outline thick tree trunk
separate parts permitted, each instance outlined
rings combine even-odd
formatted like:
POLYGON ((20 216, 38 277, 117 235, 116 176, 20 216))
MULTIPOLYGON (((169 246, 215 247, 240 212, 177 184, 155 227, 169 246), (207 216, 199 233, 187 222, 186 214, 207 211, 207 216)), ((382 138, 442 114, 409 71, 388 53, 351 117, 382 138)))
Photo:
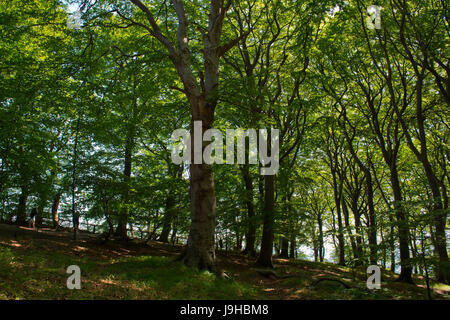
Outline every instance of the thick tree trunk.
POLYGON ((236 251, 241 251, 242 249, 242 237, 238 229, 239 228, 237 225, 236 236, 236 251))
POLYGON ((202 127, 202 133, 211 128, 213 121, 214 109, 207 105, 205 100, 201 98, 192 98, 190 101, 192 112, 193 123, 191 123, 191 153, 190 176, 191 216, 191 224, 190 231, 186 247, 180 258, 186 265, 202 269, 215 270, 215 249, 214 245, 216 200, 214 182, 214 177, 211 165, 205 164, 202 159, 200 164, 195 164, 195 154, 196 147, 200 149, 203 156, 204 147, 209 143, 196 140, 194 136, 194 121, 201 121, 202 127), (201 144, 200 148, 197 144, 201 144))
POLYGON ((43 222, 43 218, 45 205, 45 202, 41 201, 40 206, 39 204, 38 209, 36 217, 35 226, 38 227, 42 226, 43 222))
POLYGON ((182 261, 188 266, 215 271, 215 252, 214 243, 215 221, 215 215, 216 201, 214 188, 213 173, 210 165, 202 164, 190 164, 191 184, 191 224, 189 236, 185 250, 181 257, 182 261))
POLYGON ((115 234, 113 235, 118 238, 123 239, 127 238, 127 228, 126 209, 122 209, 121 211, 121 215, 119 218, 119 219, 115 234))
POLYGON ((286 237, 282 237, 281 242, 281 251, 279 257, 282 258, 289 258, 289 242, 287 238, 286 237))

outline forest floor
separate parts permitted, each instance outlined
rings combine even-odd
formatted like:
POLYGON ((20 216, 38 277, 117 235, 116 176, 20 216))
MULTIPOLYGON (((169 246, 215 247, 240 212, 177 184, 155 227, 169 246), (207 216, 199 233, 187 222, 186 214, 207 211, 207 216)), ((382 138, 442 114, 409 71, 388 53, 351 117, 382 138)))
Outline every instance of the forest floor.
MULTIPOLYGON (((206 271, 200 272, 184 266, 175 259, 183 247, 154 241, 146 242, 134 240, 126 242, 109 241, 105 242, 98 239, 98 235, 81 232, 79 241, 71 240, 72 234, 66 231, 55 231, 49 228, 43 228, 36 231, 22 227, 0 224, 0 299, 224 299, 427 299, 427 293, 425 281, 422 277, 414 276, 415 285, 394 282, 396 276, 387 270, 382 271, 381 290, 366 290, 366 276, 365 269, 354 270, 330 263, 318 263, 302 260, 274 259, 275 272, 278 276, 265 276, 254 270, 254 260, 241 254, 219 251, 217 255, 218 267, 225 272, 229 279, 217 276, 206 271), (65 282, 69 276, 66 272, 68 265, 78 265, 81 270, 81 290, 68 290, 65 282), (294 277, 279 278, 284 275, 296 275, 294 277)), ((432 299, 450 299, 450 286, 432 282, 432 299)))

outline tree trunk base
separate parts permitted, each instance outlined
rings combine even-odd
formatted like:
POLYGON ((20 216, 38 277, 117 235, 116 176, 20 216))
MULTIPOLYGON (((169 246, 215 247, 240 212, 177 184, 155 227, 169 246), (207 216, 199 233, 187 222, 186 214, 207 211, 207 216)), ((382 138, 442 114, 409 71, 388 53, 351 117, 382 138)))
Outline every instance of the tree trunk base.
POLYGON ((265 268, 269 268, 274 269, 273 264, 271 259, 267 260, 262 258, 260 256, 256 262, 256 266, 262 267, 265 268))
POLYGON ((217 268, 213 258, 210 253, 205 250, 197 250, 191 247, 192 248, 186 248, 178 258, 177 260, 180 261, 189 267, 196 268, 200 270, 207 270, 211 272, 216 272, 217 268))
POLYGON ((414 284, 410 273, 401 273, 397 279, 394 281, 398 282, 402 282, 405 283, 414 284))
POLYGON ((450 263, 448 262, 442 262, 442 260, 439 264, 438 274, 437 279, 438 282, 450 285, 450 263))
POLYGON ((251 257, 256 257, 256 252, 253 248, 253 250, 245 248, 242 252, 242 254, 247 255, 251 257))

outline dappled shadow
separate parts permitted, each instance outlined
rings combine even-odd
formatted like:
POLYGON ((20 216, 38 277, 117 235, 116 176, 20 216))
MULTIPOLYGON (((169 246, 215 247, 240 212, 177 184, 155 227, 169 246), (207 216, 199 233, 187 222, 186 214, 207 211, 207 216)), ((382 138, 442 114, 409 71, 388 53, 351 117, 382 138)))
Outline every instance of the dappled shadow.
MULTIPOLYGON (((19 258, 10 260, 3 268, 11 273, 15 270, 19 274, 8 274, 3 283, 4 292, 18 292, 25 298, 43 297, 61 299, 81 298, 88 299, 230 299, 230 296, 238 299, 256 297, 266 299, 426 299, 426 289, 423 278, 415 277, 416 286, 394 282, 395 276, 387 271, 383 270, 382 290, 368 291, 365 287, 366 275, 363 268, 353 269, 329 263, 317 263, 302 260, 274 259, 274 270, 281 275, 296 275, 290 278, 272 278, 263 276, 253 270, 255 259, 237 252, 217 251, 218 268, 229 276, 232 280, 226 280, 206 272, 199 272, 176 262, 176 256, 182 251, 182 246, 175 246, 156 241, 100 241, 96 239, 85 239, 73 241, 69 232, 36 231, 26 228, 8 225, 0 225, 0 247, 7 248, 19 258), (72 263, 79 264, 86 276, 83 281, 84 291, 78 293, 65 289, 65 268, 72 263), (351 284, 351 288, 343 288, 339 285, 323 283, 318 287, 312 286, 313 282, 321 277, 336 278, 351 284), (9 282, 12 288, 4 287, 9 282)), ((448 297, 448 292, 441 288, 435 288, 432 297, 440 299, 448 297)))

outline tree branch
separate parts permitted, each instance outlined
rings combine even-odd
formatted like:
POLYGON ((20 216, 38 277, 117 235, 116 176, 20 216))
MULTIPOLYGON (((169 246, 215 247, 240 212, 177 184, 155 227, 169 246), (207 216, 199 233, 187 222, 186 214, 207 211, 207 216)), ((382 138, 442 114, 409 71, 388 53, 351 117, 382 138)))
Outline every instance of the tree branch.
POLYGON ((238 37, 230 41, 224 45, 219 47, 218 48, 218 56, 221 57, 228 51, 241 41, 247 37, 251 31, 251 30, 248 31, 242 34, 238 37))

